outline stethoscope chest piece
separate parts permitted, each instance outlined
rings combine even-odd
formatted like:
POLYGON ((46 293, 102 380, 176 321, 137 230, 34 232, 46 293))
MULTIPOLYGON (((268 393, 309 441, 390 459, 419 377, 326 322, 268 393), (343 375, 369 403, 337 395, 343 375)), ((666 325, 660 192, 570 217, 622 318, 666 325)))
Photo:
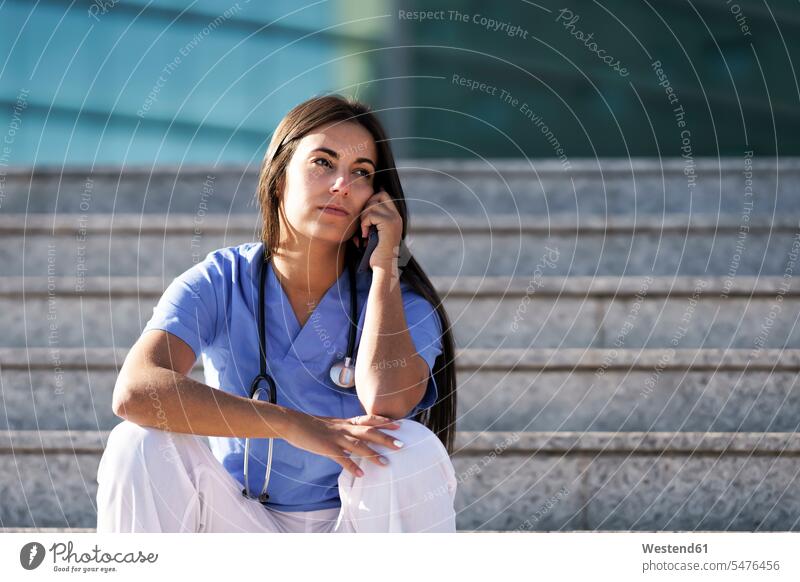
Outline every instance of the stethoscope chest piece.
POLYGON ((330 376, 333 383, 342 388, 353 388, 355 385, 355 367, 352 363, 353 359, 347 356, 344 361, 335 363, 330 370, 330 376))

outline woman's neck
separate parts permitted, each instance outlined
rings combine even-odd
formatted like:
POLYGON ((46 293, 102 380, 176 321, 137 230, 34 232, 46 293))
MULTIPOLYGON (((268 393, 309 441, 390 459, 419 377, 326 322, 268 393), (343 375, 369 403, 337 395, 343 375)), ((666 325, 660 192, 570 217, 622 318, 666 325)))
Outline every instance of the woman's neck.
POLYGON ((311 239, 296 239, 292 241, 281 241, 271 259, 276 276, 287 293, 294 293, 312 296, 321 296, 338 280, 345 267, 344 249, 340 245, 311 239))

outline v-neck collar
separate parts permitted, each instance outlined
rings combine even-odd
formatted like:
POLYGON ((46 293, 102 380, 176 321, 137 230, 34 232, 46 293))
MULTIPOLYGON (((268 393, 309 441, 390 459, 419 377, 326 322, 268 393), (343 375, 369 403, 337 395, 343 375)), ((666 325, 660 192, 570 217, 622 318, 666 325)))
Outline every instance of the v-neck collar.
MULTIPOLYGON (((350 306, 348 270, 346 266, 338 280, 327 289, 301 327, 286 293, 281 284, 273 267, 271 258, 267 263, 268 269, 267 293, 269 297, 279 297, 279 311, 283 313, 282 321, 287 337, 287 348, 284 352, 282 358, 293 356, 300 359, 312 357, 323 347, 319 338, 308 335, 315 320, 329 318, 339 311, 343 311, 345 319, 349 321, 350 306), (330 301, 337 301, 336 306, 329 306, 330 301)), ((266 325, 271 324, 267 320, 266 325)))

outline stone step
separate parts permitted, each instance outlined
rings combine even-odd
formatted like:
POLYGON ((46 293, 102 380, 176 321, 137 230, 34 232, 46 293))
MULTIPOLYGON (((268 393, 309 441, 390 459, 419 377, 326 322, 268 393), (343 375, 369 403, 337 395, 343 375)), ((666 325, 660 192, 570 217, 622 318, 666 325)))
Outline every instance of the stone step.
MULTIPOLYGON (((468 214, 475 216, 498 213, 546 216, 565 212, 576 216, 680 213, 721 214, 740 214, 749 203, 754 214, 771 216, 800 212, 800 159, 783 156, 779 159, 713 158, 683 159, 632 158, 572 159, 566 167, 558 160, 497 159, 481 161, 408 159, 397 162, 405 196, 412 213, 437 215, 468 214)), ((15 213, 165 213, 237 213, 251 215, 257 211, 255 199, 259 161, 249 166, 226 165, 107 167, 12 167, 5 174, 3 210, 15 213)))
POLYGON ((71 528, 67 527, 63 528, 52 528, 42 527, 38 528, 34 527, 6 527, 4 528, 0 528, 0 534, 5 533, 30 533, 53 534, 60 534, 58 533, 70 534, 96 533, 96 527, 88 528, 71 528))
MULTIPOLYGON (((800 369, 800 350, 658 350, 493 350, 465 349, 457 352, 458 408, 457 427, 462 430, 573 431, 797 432, 800 426, 800 389, 797 385, 800 369)), ((2 390, 1 430, 109 430, 120 420, 111 411, 112 390, 127 350, 103 348, 62 348, 52 353, 48 348, 0 349, 0 386, 2 390)), ((203 383, 202 360, 189 375, 203 383)))
MULTIPOLYGON (((542 530, 743 531, 797 531, 800 527, 800 480, 798 474, 800 435, 788 433, 736 433, 458 432, 453 460, 459 484, 456 501, 458 529, 520 531, 542 530)), ((96 470, 107 436, 107 432, 14 431, 0 433, 0 490, 4 500, 0 510, 0 527, 93 528, 96 520, 96 470)))
MULTIPOLYGON (((800 313, 800 288, 793 286, 792 272, 787 270, 786 277, 691 278, 687 277, 548 277, 535 273, 530 277, 432 277, 432 282, 444 297, 458 347, 467 348, 642 348, 793 348, 800 347, 800 328, 795 324, 800 313)), ((0 326, 7 331, 0 336, 0 347, 130 347, 139 336, 169 280, 156 277, 7 277, 0 280, 0 326)))
MULTIPOLYGON (((527 276, 542 268, 551 276, 642 275, 664 276, 673 275, 782 275, 796 240, 800 237, 800 217, 743 216, 580 216, 489 216, 485 217, 420 215, 412 218, 406 243, 427 272, 441 276, 527 276)), ((216 249, 259 240, 260 218, 256 215, 148 215, 60 214, 55 216, 0 214, 0 275, 25 276, 144 276, 175 277, 216 249)))
MULTIPOLYGON (((9 528, 0 528, 0 534, 7 533, 30 533, 53 534, 74 534, 97 533, 96 528, 28 528, 24 527, 16 528, 11 527, 9 528)), ((457 533, 508 533, 503 531, 481 530, 457 530, 457 533)))

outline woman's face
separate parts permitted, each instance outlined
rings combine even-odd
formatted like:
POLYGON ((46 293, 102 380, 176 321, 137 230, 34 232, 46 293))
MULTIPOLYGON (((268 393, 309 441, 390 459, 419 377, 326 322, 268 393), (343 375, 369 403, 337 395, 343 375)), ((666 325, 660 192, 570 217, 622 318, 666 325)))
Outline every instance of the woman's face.
POLYGON ((374 193, 373 184, 377 161, 377 148, 369 131, 356 122, 340 122, 321 126, 301 138, 287 167, 282 197, 283 214, 291 229, 308 237, 339 244, 350 238, 360 230, 359 216, 370 196, 374 193), (326 212, 321 208, 329 204, 343 208, 347 214, 343 215, 326 212))

